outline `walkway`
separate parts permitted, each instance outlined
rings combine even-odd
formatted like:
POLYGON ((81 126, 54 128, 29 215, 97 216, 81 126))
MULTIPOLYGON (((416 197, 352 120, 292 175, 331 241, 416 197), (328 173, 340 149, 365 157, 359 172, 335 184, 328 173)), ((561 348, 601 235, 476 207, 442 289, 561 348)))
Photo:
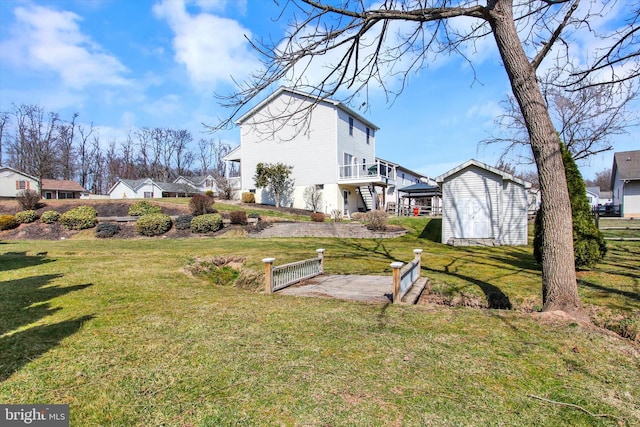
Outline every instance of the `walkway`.
MULTIPOLYGON (((277 291, 278 294, 298 296, 332 298, 336 299, 369 302, 379 302, 388 303, 392 302, 393 286, 391 276, 349 275, 320 275, 296 285, 277 291)), ((423 277, 419 279, 403 299, 403 303, 415 304, 429 280, 423 277)))

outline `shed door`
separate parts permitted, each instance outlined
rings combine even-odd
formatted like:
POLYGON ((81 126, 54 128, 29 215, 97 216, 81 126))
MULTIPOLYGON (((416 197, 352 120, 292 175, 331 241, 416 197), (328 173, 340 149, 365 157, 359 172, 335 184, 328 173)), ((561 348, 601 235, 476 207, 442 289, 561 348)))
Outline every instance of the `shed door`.
POLYGON ((457 232, 459 238, 490 238, 490 219, 487 207, 482 204, 477 198, 464 198, 459 200, 458 207, 458 217, 457 232))

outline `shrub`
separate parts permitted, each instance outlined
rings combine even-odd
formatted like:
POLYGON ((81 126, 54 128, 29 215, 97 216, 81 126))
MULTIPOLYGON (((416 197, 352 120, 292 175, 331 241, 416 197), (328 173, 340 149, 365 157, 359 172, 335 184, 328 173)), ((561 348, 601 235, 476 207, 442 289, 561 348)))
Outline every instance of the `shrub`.
POLYGON ((250 192, 246 192, 242 193, 242 203, 255 203, 255 194, 250 192))
POLYGON ((338 209, 334 209, 331 213, 331 218, 332 218, 334 222, 338 222, 342 221, 343 217, 342 211, 338 209))
POLYGON ((96 228, 95 235, 99 238, 107 238, 112 237, 117 234, 120 230, 119 224, 114 223, 106 222, 104 223, 99 223, 96 228))
POLYGON ((136 231, 140 234, 146 236, 156 236, 161 235, 169 231, 172 225, 172 221, 169 215, 158 213, 154 213, 140 216, 136 222, 136 231))
POLYGON ((231 224, 245 225, 248 223, 247 219, 247 215, 245 211, 240 210, 238 211, 232 211, 230 214, 230 218, 231 224))
POLYGON ((55 222, 59 220, 60 214, 56 211, 51 210, 43 212, 40 218, 41 222, 48 224, 56 223, 55 222))
POLYGON ((191 229, 192 233, 204 233, 213 232, 218 230, 222 228, 222 216, 219 214, 205 214, 198 216, 194 217, 191 222, 191 229))
POLYGON ((208 214, 217 212, 213 209, 214 200, 213 198, 205 195, 197 194, 191 198, 189 204, 192 216, 196 216, 208 214))
POLYGON ((16 194, 16 199, 20 205, 24 210, 34 210, 40 207, 40 202, 41 196, 39 192, 35 190, 22 190, 16 194))
POLYGON ((96 217, 97 213, 95 209, 89 206, 78 206, 60 215, 59 220, 67 229, 81 230, 94 227, 97 221, 96 217))
POLYGON ((214 195, 213 191, 211 190, 206 190, 205 193, 206 196, 209 197, 213 197, 214 195))
MULTIPOLYGON (((571 205, 573 230, 574 262, 576 268, 592 267, 605 257, 607 250, 606 243, 602 234, 595 224, 587 197, 584 181, 570 153, 563 143, 561 145, 562 154, 571 205)), ((533 250, 536 261, 540 264, 542 263, 542 247, 543 243, 542 226, 542 218, 545 203, 538 212, 534 224, 534 235, 533 250)))
POLYGON ((15 215, 5 214, 4 215, 0 215, 0 230, 8 230, 16 228, 19 224, 16 220, 15 215))
POLYGON ((133 203, 129 208, 128 215, 133 216, 141 216, 149 214, 153 214, 162 213, 161 207, 153 204, 145 200, 139 201, 133 203))
POLYGON ((178 230, 185 230, 190 229, 193 216, 191 215, 181 215, 176 218, 175 223, 175 228, 178 230))
POLYGON ((384 211, 380 210, 373 210, 366 213, 364 218, 366 226, 370 229, 376 231, 382 231, 386 230, 388 221, 388 216, 384 211))
POLYGON ((38 215, 36 211, 32 210, 24 210, 26 211, 17 212, 15 216, 16 221, 21 224, 26 223, 31 223, 37 220, 38 219, 38 215))
POLYGON ((314 212, 309 216, 311 216, 311 220, 314 222, 324 222, 325 220, 325 215, 322 213, 318 212, 314 212))

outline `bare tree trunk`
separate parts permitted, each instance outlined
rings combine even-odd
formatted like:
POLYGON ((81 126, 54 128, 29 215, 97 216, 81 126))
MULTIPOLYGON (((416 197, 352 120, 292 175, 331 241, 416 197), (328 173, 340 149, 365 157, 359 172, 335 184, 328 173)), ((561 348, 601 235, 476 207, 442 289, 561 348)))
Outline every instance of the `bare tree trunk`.
POLYGON ((489 21, 492 27, 494 36, 511 83, 513 93, 521 109, 526 122, 533 154, 537 165, 543 204, 542 215, 542 227, 544 239, 542 246, 542 275, 543 311, 561 310, 580 320, 588 320, 579 299, 575 272, 571 208, 560 148, 560 142, 537 82, 534 67, 530 64, 524 51, 515 26, 512 11, 513 5, 511 0, 493 0, 489 21))

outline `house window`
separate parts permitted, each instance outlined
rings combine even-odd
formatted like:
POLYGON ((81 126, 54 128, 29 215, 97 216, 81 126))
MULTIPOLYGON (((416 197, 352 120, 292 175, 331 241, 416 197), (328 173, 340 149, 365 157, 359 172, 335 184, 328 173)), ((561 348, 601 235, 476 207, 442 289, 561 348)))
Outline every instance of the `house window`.
POLYGON ((366 144, 369 145, 370 143, 370 130, 367 126, 366 131, 366 144))
POLYGON ((324 188, 324 184, 317 184, 316 186, 315 184, 315 189, 318 190, 323 190, 324 188))
POLYGON ((352 136, 353 136, 354 120, 352 117, 349 117, 349 135, 352 136))
POLYGON ((363 158, 362 168, 364 172, 366 169, 366 159, 363 158))
POLYGON ((29 188, 28 184, 26 180, 20 180, 16 181, 16 189, 19 190, 25 190, 29 188))
POLYGON ((53 194, 50 192, 46 192, 45 195, 45 199, 51 199, 53 198, 53 194))
POLYGON ((144 192, 144 198, 153 198, 153 192, 144 192))

